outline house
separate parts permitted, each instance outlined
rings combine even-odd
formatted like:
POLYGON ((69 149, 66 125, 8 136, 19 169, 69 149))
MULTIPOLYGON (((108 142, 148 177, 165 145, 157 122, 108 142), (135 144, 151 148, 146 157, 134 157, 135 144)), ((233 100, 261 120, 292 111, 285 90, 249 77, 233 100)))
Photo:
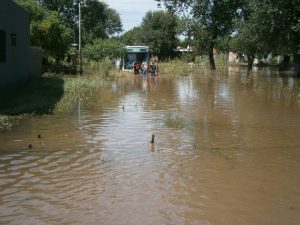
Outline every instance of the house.
POLYGON ((34 49, 30 47, 30 20, 28 12, 24 9, 15 3, 11 0, 1 0, 0 3, 0 89, 6 86, 19 83, 27 79, 31 75, 41 68, 41 50, 34 49))
POLYGON ((238 63, 239 62, 239 58, 237 52, 229 52, 228 61, 230 63, 238 63))

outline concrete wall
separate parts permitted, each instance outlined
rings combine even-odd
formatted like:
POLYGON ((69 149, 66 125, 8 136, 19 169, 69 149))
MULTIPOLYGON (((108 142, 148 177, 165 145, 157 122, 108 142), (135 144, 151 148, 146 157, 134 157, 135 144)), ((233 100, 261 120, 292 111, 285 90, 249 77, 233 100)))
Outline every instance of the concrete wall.
POLYGON ((5 31, 6 46, 5 50, 6 56, 5 62, 0 62, 0 89, 8 85, 17 83, 28 78, 29 74, 30 47, 29 19, 28 13, 21 7, 16 4, 11 0, 0 0, 0 30, 5 31), (12 41, 12 35, 16 34, 15 35, 16 40, 15 47, 12 41))

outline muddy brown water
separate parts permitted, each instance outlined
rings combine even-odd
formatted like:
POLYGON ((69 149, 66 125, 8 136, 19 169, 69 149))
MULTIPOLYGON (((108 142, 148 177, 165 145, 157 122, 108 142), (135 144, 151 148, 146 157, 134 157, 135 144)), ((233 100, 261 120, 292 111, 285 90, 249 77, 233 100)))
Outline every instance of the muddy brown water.
POLYGON ((44 116, 23 121, 12 130, 0 133, 0 224, 94 224, 117 225, 191 224, 208 225, 247 225, 260 224, 267 225, 300 225, 300 101, 299 97, 300 81, 288 75, 280 75, 268 69, 256 71, 249 75, 239 68, 225 68, 214 75, 199 74, 194 76, 176 77, 165 75, 144 79, 138 76, 127 81, 115 83, 108 89, 101 90, 91 104, 77 104, 72 113, 66 115, 44 116), (149 143, 152 134, 156 134, 154 145, 149 143), (27 147, 30 142, 33 148, 27 147))

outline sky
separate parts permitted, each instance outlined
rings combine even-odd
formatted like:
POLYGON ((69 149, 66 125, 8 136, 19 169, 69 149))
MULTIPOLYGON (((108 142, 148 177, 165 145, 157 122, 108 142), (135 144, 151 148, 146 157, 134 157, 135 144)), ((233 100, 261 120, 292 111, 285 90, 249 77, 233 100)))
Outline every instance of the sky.
POLYGON ((125 32, 131 29, 136 26, 139 26, 141 23, 143 18, 148 11, 153 10, 158 10, 157 3, 155 0, 101 0, 104 2, 108 4, 110 8, 112 8, 116 10, 119 14, 120 15, 123 26, 124 32, 125 32))

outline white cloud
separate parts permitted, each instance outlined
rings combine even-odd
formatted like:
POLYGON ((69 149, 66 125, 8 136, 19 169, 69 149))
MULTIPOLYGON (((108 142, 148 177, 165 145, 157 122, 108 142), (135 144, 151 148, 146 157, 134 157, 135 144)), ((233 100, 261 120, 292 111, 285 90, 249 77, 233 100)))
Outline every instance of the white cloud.
POLYGON ((143 18, 148 11, 153 10, 158 10, 157 3, 155 0, 104 0, 102 1, 106 3, 110 6, 108 7, 115 9, 120 15, 122 21, 123 27, 124 30, 127 31, 131 29, 136 26, 139 26, 141 23, 143 18))

